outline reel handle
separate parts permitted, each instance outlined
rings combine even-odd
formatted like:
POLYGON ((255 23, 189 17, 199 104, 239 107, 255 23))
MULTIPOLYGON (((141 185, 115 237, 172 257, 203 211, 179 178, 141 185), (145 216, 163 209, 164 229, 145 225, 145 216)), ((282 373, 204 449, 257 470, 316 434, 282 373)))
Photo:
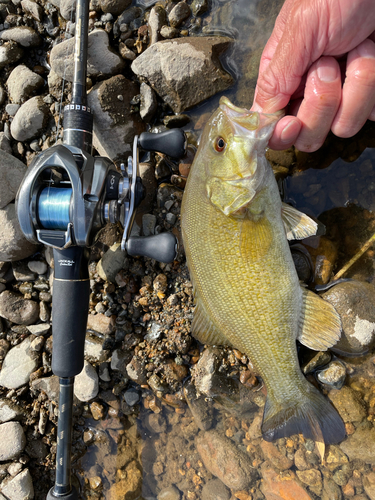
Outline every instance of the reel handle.
POLYGON ((84 347, 89 306, 90 284, 88 270, 85 248, 74 246, 63 250, 53 249, 55 272, 53 286, 53 297, 54 305, 52 311, 53 348, 52 361, 52 372, 61 378, 75 377, 82 371, 84 363, 84 347))
POLYGON ((135 236, 129 238, 126 242, 126 249, 128 254, 132 256, 142 256, 152 258, 160 262, 167 263, 171 262, 176 258, 178 242, 176 237, 171 232, 166 232, 155 235, 145 237, 135 236))
POLYGON ((138 139, 138 144, 143 150, 150 151, 156 151, 167 155, 173 158, 181 158, 184 156, 186 149, 186 136, 182 129, 177 128, 175 129, 171 129, 161 133, 151 133, 145 132, 140 135, 138 139))

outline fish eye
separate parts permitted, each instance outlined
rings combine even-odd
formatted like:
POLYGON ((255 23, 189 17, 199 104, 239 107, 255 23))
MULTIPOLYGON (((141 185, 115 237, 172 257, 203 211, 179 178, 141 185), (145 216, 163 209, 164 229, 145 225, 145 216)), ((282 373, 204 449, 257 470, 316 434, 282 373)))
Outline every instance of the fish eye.
POLYGON ((215 141, 214 147, 216 151, 221 152, 225 149, 226 145, 226 143, 222 137, 217 137, 215 141))

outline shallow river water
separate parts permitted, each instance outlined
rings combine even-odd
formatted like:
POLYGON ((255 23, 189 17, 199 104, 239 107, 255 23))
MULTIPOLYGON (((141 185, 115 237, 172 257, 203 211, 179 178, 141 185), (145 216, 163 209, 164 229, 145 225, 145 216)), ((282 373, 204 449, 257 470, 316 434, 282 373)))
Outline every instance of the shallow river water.
MULTIPOLYGON (((244 500, 265 498, 261 490, 261 474, 247 489, 229 490, 225 487, 210 496, 203 486, 215 477, 207 471, 195 446, 195 439, 198 428, 188 407, 177 399, 172 406, 162 401, 150 408, 148 392, 143 391, 141 402, 131 414, 118 418, 116 411, 111 412, 102 420, 86 419, 79 428, 85 432, 87 452, 74 463, 74 471, 86 498, 112 500, 168 500, 172 499, 197 500, 236 498, 244 500)), ((340 140, 330 135, 322 149, 312 154, 290 151, 282 154, 269 152, 269 157, 277 169, 283 199, 302 211, 319 218, 326 226, 326 235, 338 251, 330 274, 340 270, 361 247, 375 231, 375 170, 374 165, 375 127, 369 124, 354 139, 340 140)), ((236 105, 251 107, 260 55, 271 31, 282 2, 269 0, 213 0, 213 7, 203 19, 203 33, 233 36, 236 42, 224 58, 223 64, 235 76, 236 84, 225 93, 236 105)), ((250 455, 253 469, 258 470, 263 460, 257 449, 260 441, 259 426, 265 394, 261 388, 256 394, 259 402, 243 418, 238 395, 229 395, 218 401, 206 399, 207 412, 212 412, 217 430, 237 444, 241 451, 250 455)), ((348 374, 346 384, 362 384, 359 394, 366 399, 372 388, 365 381, 375 376, 375 367, 370 355, 358 358, 345 358, 348 374)), ((374 251, 371 247, 343 276, 372 282, 375 278, 374 251)), ((209 115, 217 107, 220 96, 218 95, 188 113, 192 121, 184 128, 198 136, 209 115)), ((354 482, 353 491, 349 488, 345 497, 340 496, 334 488, 331 498, 369 498, 360 486, 356 487, 354 482)), ((292 456, 301 443, 297 438, 278 445, 286 447, 285 458, 292 456)), ((322 487, 312 483, 306 498, 324 498, 322 487)), ((321 284, 321 275, 314 275, 310 284, 321 284)), ((305 242, 307 248, 319 245, 318 239, 305 242)), ((298 496, 275 496, 274 498, 294 499, 298 496)), ((310 448, 306 443, 307 453, 311 454, 314 447, 310 448)), ((360 470, 356 463, 351 470, 360 470)), ((347 484, 344 479, 339 489, 347 484)))

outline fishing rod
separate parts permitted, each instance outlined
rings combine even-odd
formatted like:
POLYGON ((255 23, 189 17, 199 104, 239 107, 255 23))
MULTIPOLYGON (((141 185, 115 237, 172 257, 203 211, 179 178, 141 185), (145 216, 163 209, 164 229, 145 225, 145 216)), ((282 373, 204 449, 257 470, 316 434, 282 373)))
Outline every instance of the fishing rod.
POLYGON ((71 463, 73 400, 74 377, 82 371, 84 363, 84 349, 89 303, 90 285, 88 269, 89 248, 94 242, 96 233, 109 222, 122 224, 124 231, 121 243, 121 249, 133 256, 147 256, 161 262, 172 262, 176 256, 177 242, 175 236, 168 232, 146 237, 130 236, 136 210, 145 194, 138 168, 138 148, 148 151, 157 151, 179 159, 186 151, 186 138, 182 129, 172 129, 159 134, 144 133, 134 138, 133 155, 119 172, 108 158, 92 155, 93 114, 87 104, 86 76, 87 60, 89 0, 77 0, 76 13, 76 29, 74 55, 74 72, 71 103, 64 107, 63 132, 63 144, 56 145, 41 153, 31 163, 18 191, 16 199, 16 209, 22 232, 28 240, 34 243, 41 243, 53 248, 54 266, 52 324, 53 341, 52 372, 59 377, 60 384, 55 483, 47 495, 47 500, 78 500, 78 492, 71 483, 71 463))

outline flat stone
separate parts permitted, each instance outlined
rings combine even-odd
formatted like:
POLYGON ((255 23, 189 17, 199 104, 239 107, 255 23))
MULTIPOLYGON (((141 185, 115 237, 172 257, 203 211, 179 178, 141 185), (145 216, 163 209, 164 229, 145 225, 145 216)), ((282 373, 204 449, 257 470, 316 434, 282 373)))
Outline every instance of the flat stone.
POLYGON ((100 277, 105 281, 109 281, 115 283, 115 278, 117 274, 123 267, 126 261, 127 257, 126 252, 121 249, 121 243, 114 243, 110 248, 103 256, 100 260, 97 265, 97 271, 100 277))
POLYGON ((94 314, 96 315, 89 314, 88 319, 87 328, 103 334, 104 335, 108 335, 115 331, 115 325, 114 320, 110 317, 106 316, 103 314, 94 314))
POLYGON ((0 373, 0 385, 1 385, 9 389, 16 389, 29 382, 31 373, 37 369, 39 357, 30 347, 31 346, 32 338, 28 337, 22 342, 9 350, 4 360, 0 373))
POLYGON ((17 27, 10 28, 1 32, 0 37, 3 40, 12 41, 16 42, 22 46, 27 48, 39 46, 42 42, 41 37, 37 34, 33 28, 25 26, 19 26, 17 27))
POLYGON ((15 210, 14 204, 10 202, 7 206, 0 210, 0 226, 2 230, 0 233, 0 261, 13 261, 23 259, 31 255, 37 251, 38 246, 31 243, 25 238, 21 230, 15 210))
POLYGON ((230 490, 218 479, 211 479, 203 486, 202 491, 202 500, 230 500, 231 496, 230 490))
POLYGON ((181 498, 181 494, 177 487, 173 485, 170 486, 161 490, 157 497, 157 500, 180 500, 181 498))
POLYGON ((287 478, 284 473, 282 476, 277 474, 274 470, 270 468, 266 461, 261 465, 261 472, 263 479, 261 490, 267 500, 277 500, 281 499, 294 500, 312 500, 312 497, 308 493, 296 480, 295 474, 289 470, 287 478))
POLYGON ((366 410, 363 404, 360 396, 352 389, 349 387, 345 386, 339 390, 331 390, 328 395, 329 398, 339 413, 344 422, 360 422, 366 418, 366 410))
POLYGON ((365 282, 355 281, 351 281, 338 284, 330 289, 321 296, 333 305, 341 318, 343 331, 340 340, 333 346, 332 350, 344 354, 362 354, 368 352, 375 344, 375 287, 371 284, 365 282))
POLYGON ((0 294, 0 316, 19 325, 29 325, 36 322, 39 316, 39 304, 33 300, 25 299, 17 293, 6 290, 0 294))
POLYGON ((4 423, 9 421, 11 420, 18 419, 24 413, 22 408, 10 400, 4 398, 0 400, 0 423, 4 423))
MULTIPOLYGON (((103 29, 96 29, 89 33, 88 40, 88 57, 87 76, 92 77, 116 75, 121 72, 125 65, 123 59, 110 46, 108 34, 103 29)), ((50 58, 50 63, 53 70, 61 79, 65 75, 65 79, 69 81, 73 81, 74 65, 73 56, 75 39, 71 38, 53 47, 50 58)))
POLYGON ((33 272, 39 275, 43 275, 47 272, 48 268, 47 263, 43 261, 39 261, 35 260, 36 261, 29 261, 28 264, 28 268, 33 272))
POLYGON ((2 209, 15 199, 16 194, 26 172, 27 168, 25 164, 10 154, 0 149, 0 176, 1 180, 0 187, 0 209, 2 209))
POLYGON ((34 491, 32 479, 31 475, 28 469, 25 469, 13 478, 2 487, 2 493, 10 500, 32 500, 34 497, 34 491))
POLYGON ((26 444, 26 438, 22 427, 20 423, 11 421, 13 422, 7 422, 0 425, 0 460, 4 461, 13 459, 20 455, 24 449, 26 444))
POLYGON ((367 426, 359 426, 352 435, 348 436, 346 440, 339 445, 342 451, 348 456, 349 460, 359 459, 371 465, 375 465, 375 448, 374 444, 375 440, 375 428, 367 428, 367 426))
POLYGON ((39 336, 47 334, 50 330, 51 326, 48 324, 43 323, 45 324, 29 325, 28 324, 27 329, 34 335, 39 336))
POLYGON ((51 401, 58 403, 59 399, 59 377, 53 375, 53 376, 41 378, 36 380, 32 381, 31 386, 34 390, 40 391, 45 393, 51 401))
POLYGON ((117 15, 121 14, 124 11, 131 5, 132 1, 130 0, 100 0, 100 7, 103 12, 112 14, 117 15))
POLYGON ((130 81, 120 74, 105 81, 97 83, 91 90, 88 96, 88 104, 92 110, 94 115, 94 129, 93 144, 100 155, 109 157, 115 162, 124 162, 132 152, 134 136, 142 133, 145 129, 145 125, 137 113, 131 113, 130 101, 139 93, 139 85, 135 82, 130 81), (121 100, 116 96, 122 96, 121 100))
POLYGON ((255 479, 257 473, 253 467, 250 457, 236 446, 233 442, 224 435, 215 430, 208 431, 199 433, 195 441, 197 450, 200 455, 205 466, 211 473, 217 477, 229 488, 236 490, 246 489, 255 479))
POLYGON ((20 108, 16 114, 11 124, 11 134, 14 139, 18 141, 26 141, 40 135, 47 124, 48 119, 51 115, 50 114, 49 108, 41 96, 36 96, 25 102, 20 108))
POLYGON ((233 40, 226 37, 188 37, 162 41, 155 43, 138 56, 131 66, 134 73, 147 79, 152 87, 166 103, 170 105, 175 113, 179 113, 196 105, 219 92, 225 90, 233 84, 233 78, 219 66, 219 56, 229 45, 233 40))
POLYGON ((86 361, 84 363, 84 367, 80 374, 75 378, 74 391, 75 396, 81 401, 89 401, 97 396, 99 389, 99 379, 96 371, 94 367, 86 361))

